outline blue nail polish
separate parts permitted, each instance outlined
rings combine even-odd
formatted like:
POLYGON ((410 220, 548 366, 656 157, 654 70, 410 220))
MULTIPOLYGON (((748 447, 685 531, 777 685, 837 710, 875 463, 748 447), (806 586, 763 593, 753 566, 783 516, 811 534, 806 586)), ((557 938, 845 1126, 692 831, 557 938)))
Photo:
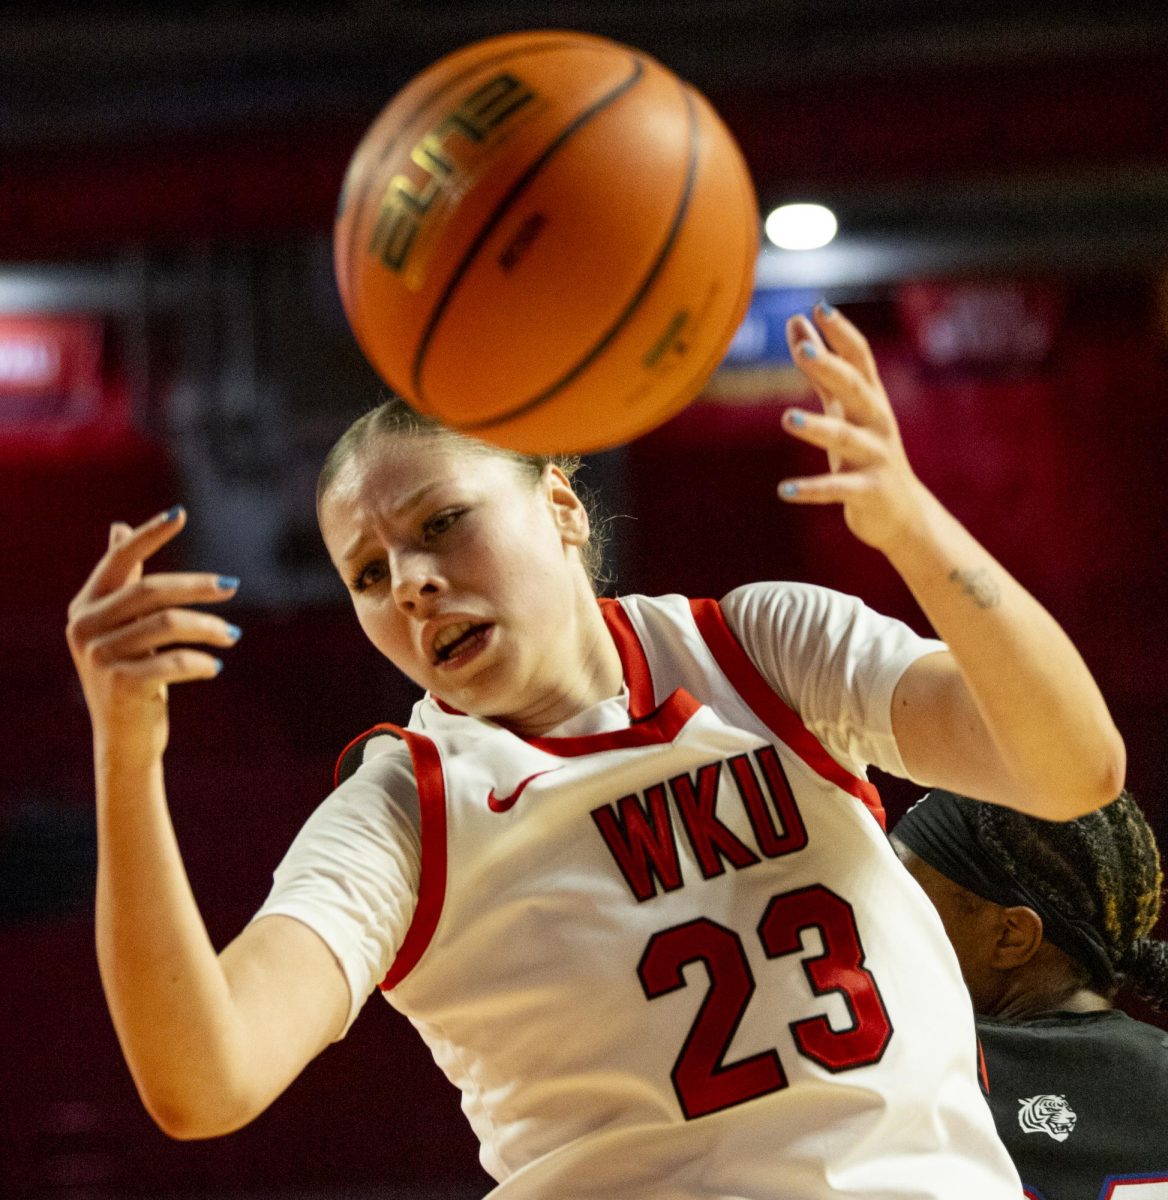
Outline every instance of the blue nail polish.
POLYGON ((802 428, 806 423, 806 416, 803 411, 796 409, 790 411, 788 419, 791 426, 798 428, 802 428))
POLYGON ((215 675, 217 675, 221 672, 223 668, 223 663, 221 659, 215 658, 213 661, 215 665, 215 675))
POLYGON ((242 634, 242 630, 238 627, 234 625, 228 624, 225 631, 233 642, 238 641, 242 634))
POLYGON ((794 497, 798 492, 798 485, 792 482, 784 482, 780 488, 780 494, 785 497, 794 497))
POLYGON ((234 590, 239 587, 240 581, 237 577, 225 576, 218 576, 217 583, 217 587, 221 590, 234 590))
POLYGON ((825 300, 820 299, 817 306, 820 313, 823 317, 830 318, 836 316, 836 309, 825 300))
POLYGON ((163 517, 164 523, 170 523, 178 519, 183 511, 183 506, 176 505, 166 511, 163 517))
POLYGON ((809 341, 804 341, 799 348, 802 356, 809 359, 814 359, 817 355, 817 349, 814 343, 809 341))

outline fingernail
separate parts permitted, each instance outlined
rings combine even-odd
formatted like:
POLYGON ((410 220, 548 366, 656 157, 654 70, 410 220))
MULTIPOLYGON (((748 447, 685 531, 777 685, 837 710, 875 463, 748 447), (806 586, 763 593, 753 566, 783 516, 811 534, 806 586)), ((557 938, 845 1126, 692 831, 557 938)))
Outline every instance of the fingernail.
POLYGON ((225 631, 230 639, 234 642, 239 640, 242 635, 242 631, 239 627, 229 624, 226 627, 225 631))
POLYGON ((799 345, 799 351, 802 356, 806 358, 813 359, 817 356, 817 349, 814 343, 810 341, 805 341, 799 345))
POLYGON ((164 523, 170 523, 178 519, 183 511, 183 505, 175 505, 164 513, 162 518, 164 523))
POLYGON ((804 412, 795 408, 794 410, 789 410, 787 415, 789 424, 796 428, 802 428, 806 422, 806 416, 804 412))
POLYGON ((796 496, 798 492, 798 485, 793 482, 785 482, 781 484, 779 491, 781 496, 789 498, 796 496))
POLYGON ((222 671, 223 667, 223 661, 217 658, 214 658, 213 661, 215 669, 215 675, 218 675, 222 671))
POLYGON ((217 578, 217 587, 221 590, 234 590, 238 588, 240 584, 240 580, 236 577, 222 575, 217 578))
POLYGON ((818 310, 823 317, 830 318, 836 316, 836 309, 825 300, 821 299, 817 305, 818 310))

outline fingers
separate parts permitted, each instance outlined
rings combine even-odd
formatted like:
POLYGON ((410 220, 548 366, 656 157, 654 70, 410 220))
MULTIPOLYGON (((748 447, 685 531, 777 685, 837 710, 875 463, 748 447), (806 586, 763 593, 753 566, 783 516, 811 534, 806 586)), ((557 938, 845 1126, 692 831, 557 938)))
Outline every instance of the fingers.
POLYGON ((121 625, 153 612, 196 604, 221 602, 231 598, 238 591, 239 579, 205 573, 184 572, 147 575, 117 591, 77 606, 73 614, 73 625, 81 637, 92 636, 115 625, 121 625))
POLYGON ((94 640, 87 649, 93 666, 108 672, 115 684, 175 683, 214 678, 222 669, 222 659, 200 647, 225 648, 234 645, 242 634, 238 628, 211 614, 172 609, 157 612, 94 640))
POLYGON ((134 659, 157 653, 178 643, 191 643, 221 647, 235 645, 242 632, 235 626, 213 614, 175 608, 170 608, 151 613, 135 621, 117 626, 109 632, 94 638, 89 644, 90 657, 95 663, 103 665, 114 661, 134 659))
POLYGON ((165 685, 213 679, 221 672, 223 664, 222 660, 206 652, 187 647, 177 647, 160 653, 137 659, 122 659, 110 664, 106 669, 115 690, 127 686, 138 688, 144 685, 165 685))
POLYGON ((859 473, 843 472, 783 481, 777 489, 779 497, 786 503, 816 505, 832 503, 846 505, 873 493, 879 485, 871 476, 859 473))
POLYGON ((180 533, 186 522, 186 512, 180 505, 157 515, 135 529, 120 521, 111 525, 107 549, 70 605, 70 614, 77 607, 141 579, 144 562, 180 533))
POLYGON ((781 419, 784 427, 793 437, 828 452, 830 469, 834 472, 842 468, 861 469, 881 461, 886 455, 884 440, 871 430, 851 423, 839 416, 815 414, 799 408, 790 408, 785 411, 781 419))
POLYGON ((177 573, 147 576, 111 594, 85 604, 76 603, 68 626, 68 639, 77 657, 100 667, 120 658, 133 658, 153 654, 179 641, 203 642, 218 646, 234 645, 242 632, 219 616, 190 609, 189 605, 225 601, 237 593, 238 579, 199 573, 177 573))
POLYGON ((856 328, 834 309, 830 317, 822 316, 817 308, 815 324, 802 314, 792 317, 787 324, 788 343, 793 361, 807 378, 823 404, 825 413, 845 416, 852 421, 886 431, 891 425, 891 411, 866 341, 856 328))
POLYGON ((867 340, 855 325, 839 311, 822 300, 813 308, 812 315, 816 326, 832 351, 853 366, 870 385, 880 387, 879 378, 874 358, 867 340))
POLYGON ((234 596, 240 582, 234 578, 196 572, 144 573, 144 563, 184 529, 186 512, 178 506, 135 527, 119 521, 111 525, 107 549, 70 606, 67 638, 87 693, 115 695, 145 683, 153 685, 214 677, 223 664, 210 650, 235 645, 241 631, 217 615, 193 609, 193 605, 222 602, 234 596), (114 691, 103 694, 102 678, 114 691))
POLYGON ((906 457, 893 410, 881 382, 869 344, 853 323, 828 305, 817 305, 810 318, 799 313, 788 322, 787 333, 793 361, 806 377, 824 406, 822 414, 791 407, 782 415, 784 429, 794 437, 827 453, 828 474, 785 480, 778 487, 779 498, 791 504, 840 504, 848 527, 862 542, 883 550, 893 545, 920 506, 921 490, 906 457))

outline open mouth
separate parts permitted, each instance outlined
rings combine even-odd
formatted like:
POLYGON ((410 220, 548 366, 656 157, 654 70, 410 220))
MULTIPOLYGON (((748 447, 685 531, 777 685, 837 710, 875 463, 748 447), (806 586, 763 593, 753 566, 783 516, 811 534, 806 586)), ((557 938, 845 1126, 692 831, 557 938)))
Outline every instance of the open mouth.
POLYGON ((489 623, 477 624, 465 622, 451 625, 443 629, 435 636, 432 649, 435 663, 440 664, 452 662, 468 656, 482 645, 491 628, 489 623))

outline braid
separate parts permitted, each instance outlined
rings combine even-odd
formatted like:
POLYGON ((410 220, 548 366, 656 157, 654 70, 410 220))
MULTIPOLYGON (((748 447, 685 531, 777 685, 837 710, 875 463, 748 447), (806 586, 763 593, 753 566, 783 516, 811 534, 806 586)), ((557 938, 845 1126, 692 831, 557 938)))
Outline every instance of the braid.
POLYGON ((1125 790, 1112 804, 1071 822, 1048 822, 1000 806, 965 801, 982 841, 1004 869, 1066 918, 1088 922, 1102 935, 1112 965, 1146 1001, 1158 1007, 1168 1008, 1168 944, 1149 937, 1159 917, 1162 901, 1163 874, 1155 837, 1135 799, 1125 790))

